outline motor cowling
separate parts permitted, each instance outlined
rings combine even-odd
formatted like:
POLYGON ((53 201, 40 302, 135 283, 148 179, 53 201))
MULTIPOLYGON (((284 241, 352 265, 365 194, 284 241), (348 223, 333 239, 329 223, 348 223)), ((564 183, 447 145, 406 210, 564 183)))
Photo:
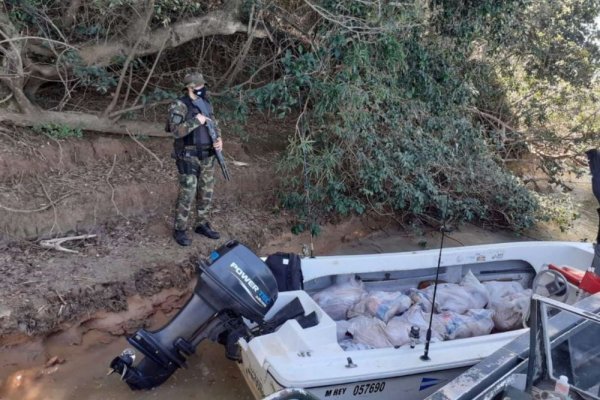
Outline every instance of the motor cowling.
POLYGON ((278 296, 277 283, 268 267, 262 260, 246 247, 236 242, 232 241, 212 252, 207 262, 198 262, 198 280, 192 296, 184 306, 167 325, 156 331, 140 330, 127 339, 144 357, 137 366, 133 366, 135 357, 131 351, 126 351, 112 361, 110 365, 113 371, 119 373, 132 390, 149 389, 160 385, 172 375, 177 368, 185 367, 187 357, 194 353, 197 346, 205 339, 217 340, 224 332, 239 329, 243 326, 242 317, 260 324, 278 296))

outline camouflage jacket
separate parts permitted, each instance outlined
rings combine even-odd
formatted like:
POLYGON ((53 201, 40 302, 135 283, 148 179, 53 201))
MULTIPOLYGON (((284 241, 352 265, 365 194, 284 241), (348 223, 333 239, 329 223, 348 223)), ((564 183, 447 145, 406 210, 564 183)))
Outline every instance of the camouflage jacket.
MULTIPOLYGON (((172 133, 175 139, 183 138, 192 132, 197 128, 201 126, 200 122, 195 118, 196 112, 193 117, 186 119, 188 112, 188 108, 184 102, 178 99, 169 106, 168 129, 170 133, 172 133)), ((214 120, 214 115, 211 111, 209 118, 213 121, 218 137, 221 137, 221 132, 215 119, 214 120)))

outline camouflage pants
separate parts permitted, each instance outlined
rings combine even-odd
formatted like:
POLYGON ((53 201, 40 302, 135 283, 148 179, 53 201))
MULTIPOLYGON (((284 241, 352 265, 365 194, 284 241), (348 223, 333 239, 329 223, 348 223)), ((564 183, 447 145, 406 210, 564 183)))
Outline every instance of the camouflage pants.
POLYGON ((197 223, 202 224, 208 222, 207 217, 211 204, 214 186, 214 171, 215 157, 211 156, 202 160, 197 157, 185 157, 182 161, 192 167, 192 173, 179 173, 179 191, 176 208, 176 213, 174 227, 177 230, 186 230, 188 226, 188 222, 194 199, 196 199, 197 223))

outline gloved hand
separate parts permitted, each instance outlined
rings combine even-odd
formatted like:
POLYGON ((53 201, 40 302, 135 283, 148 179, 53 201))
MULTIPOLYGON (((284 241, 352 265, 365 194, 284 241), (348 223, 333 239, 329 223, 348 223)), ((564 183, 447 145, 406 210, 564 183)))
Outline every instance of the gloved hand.
POLYGON ((592 176, 592 188, 594 195, 600 204, 600 150, 596 149, 591 149, 586 152, 588 159, 590 169, 592 176))

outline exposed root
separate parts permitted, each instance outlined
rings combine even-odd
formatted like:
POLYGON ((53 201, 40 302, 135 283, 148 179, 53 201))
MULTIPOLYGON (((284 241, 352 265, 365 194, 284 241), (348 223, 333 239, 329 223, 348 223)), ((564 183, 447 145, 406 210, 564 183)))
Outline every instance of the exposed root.
POLYGON ((141 143, 131 132, 127 129, 128 134, 134 142, 144 149, 147 152, 155 159, 156 159, 162 169, 163 167, 163 163, 161 159, 153 152, 141 143))
POLYGON ((113 205, 116 210, 118 215, 123 215, 118 208, 114 198, 115 196, 115 191, 114 187, 110 182, 110 177, 114 169, 116 162, 116 153, 113 158, 113 162, 111 167, 106 178, 106 183, 110 186, 111 190, 111 201, 113 205))

